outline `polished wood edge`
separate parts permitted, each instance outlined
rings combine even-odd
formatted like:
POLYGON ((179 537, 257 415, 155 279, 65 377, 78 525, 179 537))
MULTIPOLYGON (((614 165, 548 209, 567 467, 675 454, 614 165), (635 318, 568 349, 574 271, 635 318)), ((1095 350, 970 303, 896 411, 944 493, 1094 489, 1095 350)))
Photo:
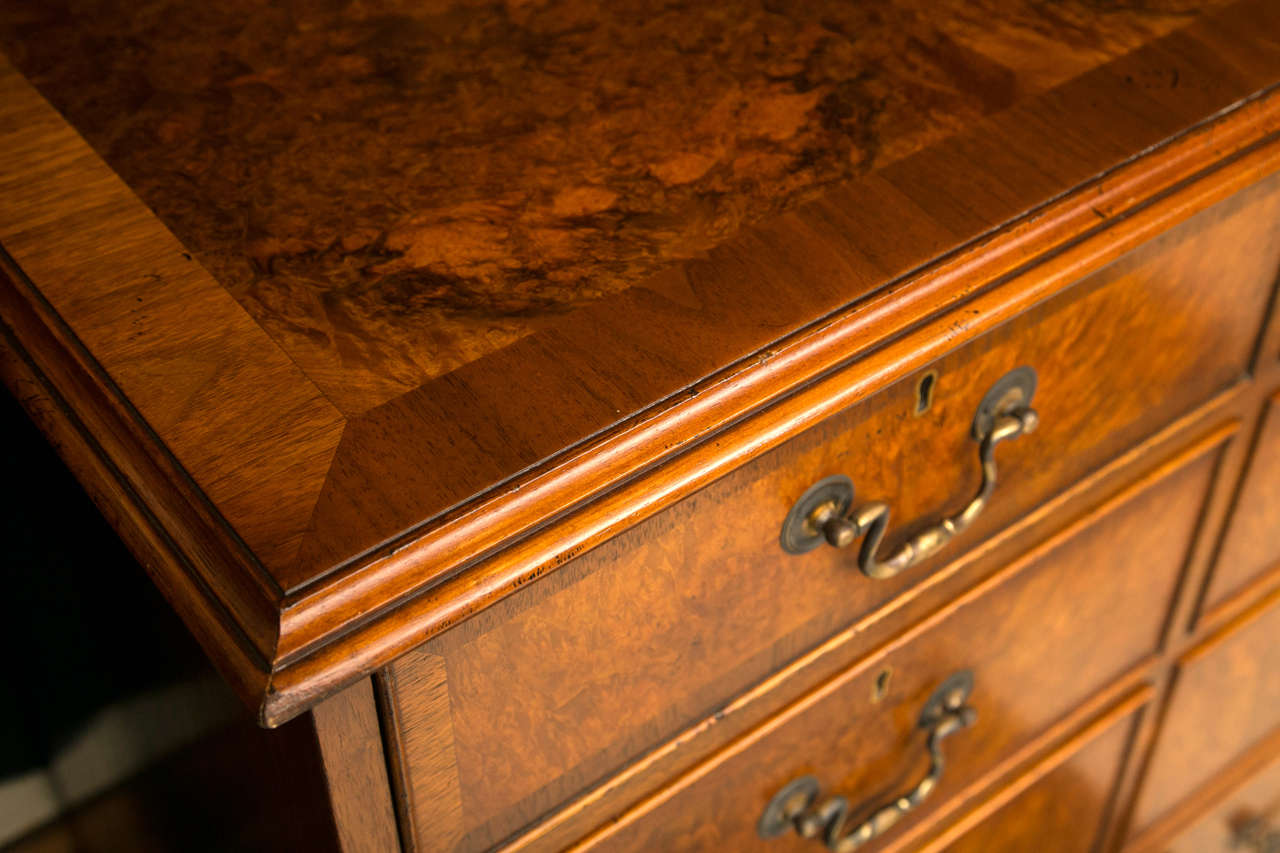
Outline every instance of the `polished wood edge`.
MULTIPOLYGON (((939 853, 1013 800, 1022 793, 1073 757, 1114 726, 1128 719, 1134 723, 1134 712, 1147 708, 1155 692, 1150 685, 1144 684, 1133 690, 1120 701, 1054 749, 1025 773, 983 798, 978 805, 919 848, 919 853, 939 853)), ((885 848, 885 853, 904 849, 905 839, 901 843, 885 848)), ((1104 825, 1097 827, 1099 834, 1104 833, 1104 825)))
MULTIPOLYGON (((1072 489, 1069 496, 1057 496, 1029 513, 1023 527, 1033 526, 1037 517, 1050 517, 1141 461, 1156 449, 1195 429, 1197 435, 1075 517, 1072 522, 1032 545, 1017 557, 897 634, 847 662, 832 676, 758 725, 777 726, 780 714, 789 719, 850 680, 872 668, 881 657, 906 645, 959 608, 967 605, 1016 576, 1029 565, 1175 471, 1222 447, 1238 430, 1235 420, 1198 430, 1207 414, 1203 408, 1096 472, 1072 489)), ((647 796, 640 788, 647 777, 664 777, 670 762, 691 751, 691 746, 712 731, 730 725, 743 716, 751 726, 750 710, 789 690, 790 685, 802 681, 805 672, 820 668, 820 663, 857 647, 874 623, 922 592, 915 586, 887 606, 860 619, 724 705, 714 713, 641 756, 618 773, 600 783, 518 835, 503 847, 504 853, 540 849, 552 839, 563 844, 563 826, 626 796, 647 796)), ((1159 655, 1150 656, 1135 664, 1130 671, 1077 710, 1081 715, 1113 700, 1118 693, 1147 678, 1159 655)), ((935 585, 960 569, 950 564, 923 581, 935 585)), ((1222 398, 1207 406, 1209 418, 1221 403, 1222 398)), ((757 737, 752 729, 737 737, 757 737)), ((701 761, 716 761, 717 751, 701 761)), ((1023 750, 1017 764, 1031 753, 1023 750)), ((1006 531, 998 535, 1010 538, 1014 535, 1006 531)), ((966 555, 965 563, 978 559, 966 555)))
POLYGON ((1124 853, 1153 853, 1190 825, 1247 783, 1256 774, 1275 761, 1280 760, 1280 728, 1278 728, 1203 784, 1129 842, 1124 853))
POLYGON ((400 848, 380 725, 371 680, 365 679, 316 705, 311 713, 340 847, 346 853, 396 853, 400 848))
MULTIPOLYGON (((1161 465, 1174 453, 1194 446, 1192 457, 1220 445, 1228 446, 1237 439, 1242 421, 1235 413, 1249 389, 1248 382, 1236 382, 1170 422, 1030 508, 1002 528, 958 551, 936 568, 920 576, 915 583, 857 620, 852 631, 865 632, 877 623, 886 620, 983 564, 994 565, 1020 558, 1039 529, 1051 535, 1076 515, 1079 507, 1105 501, 1161 465)), ((459 648, 498 624, 475 618, 434 638, 424 649, 459 648)))
POLYGON ((107 401, 99 397, 96 383, 74 358, 47 358, 38 363, 26 345, 37 335, 36 350, 47 355, 58 347, 49 328, 31 317, 31 308, 12 285, 4 257, 0 253, 0 300, 7 322, 0 321, 0 378, 38 427, 183 620, 232 688, 253 707, 269 689, 268 661, 276 643, 274 605, 255 587, 227 583, 243 576, 227 578, 211 570, 226 556, 217 542, 200 538, 205 527, 188 527, 169 518, 167 525, 156 513, 191 507, 164 465, 167 457, 142 442, 107 401), (77 397, 74 405, 64 396, 64 392, 77 397), (57 371, 53 378, 45 370, 57 371))
MULTIPOLYGON (((1053 240, 1054 249, 991 283, 974 282, 962 287, 955 277, 974 275, 970 267, 921 288, 947 306, 896 339, 885 341, 879 333, 900 330, 922 311, 915 280, 894 293, 881 294, 843 320, 852 331, 837 334, 834 322, 775 352, 770 365, 819 363, 821 376, 796 391, 792 374, 775 387, 772 404, 726 422, 723 408, 694 411, 716 392, 699 393, 689 409, 657 431, 659 442, 673 425, 702 441, 641 473, 584 507, 431 585, 432 572, 423 568, 441 559, 441 546, 465 560, 490 530, 501 530, 502 524, 475 517, 467 528, 434 530, 434 538, 409 544, 355 575, 331 578, 303 598, 289 597, 282 615, 279 664, 264 718, 283 721, 329 690, 369 672, 412 647, 462 621, 610 537, 657 512, 745 462, 1054 295, 1138 245, 1280 168, 1280 138, 1274 133, 1187 179, 1185 152, 1152 154, 1155 163, 1139 162, 1037 214, 1033 222, 1042 227, 1087 215, 1092 226, 1069 241, 1053 240), (1094 209, 1097 195, 1114 189, 1122 185, 1128 213, 1100 223, 1094 209), (1162 186, 1154 197, 1133 195, 1169 156, 1177 162, 1175 187, 1162 186), (956 307, 942 294, 965 292, 968 300, 956 307), (843 363, 837 370, 827 369, 838 352, 843 363)), ((613 477, 653 439, 637 430, 624 435, 620 445, 594 449, 583 464, 615 469, 613 477)), ((1223 130, 1200 129, 1220 142, 1231 136, 1232 117, 1256 127, 1257 113, 1241 120, 1239 111, 1228 114, 1223 130)), ((530 485, 508 511, 523 512, 546 497, 530 485)), ((1280 96, 1249 104, 1280 123, 1280 96)), ((738 382, 728 380, 720 391, 734 399, 738 382)), ((1201 139, 1202 156, 1223 150, 1201 139)))

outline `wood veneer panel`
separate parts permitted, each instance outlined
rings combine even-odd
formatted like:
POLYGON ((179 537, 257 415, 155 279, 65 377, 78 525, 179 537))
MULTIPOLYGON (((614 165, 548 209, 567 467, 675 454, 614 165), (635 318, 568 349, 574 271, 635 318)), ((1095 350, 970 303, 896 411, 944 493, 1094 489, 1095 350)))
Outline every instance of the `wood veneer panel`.
POLYGON ((740 230, 818 195, 823 189, 900 158, 984 116, 1025 100, 1171 31, 1227 2, 1160 0, 1101 16, 1084 0, 1056 4, 952 0, 767 5, 748 0, 715 3, 556 2, 508 7, 455 2, 423 7, 321 8, 224 3, 196 10, 172 0, 138 14, 122 0, 9 6, 0 18, 0 46, 346 414, 356 414, 530 333, 547 317, 615 294, 675 261, 697 257, 740 230))
POLYGON ((1146 770, 1132 824, 1135 833, 1145 829, 1256 743, 1280 726, 1280 621, 1280 599, 1273 595, 1184 657, 1152 758, 1146 770))
POLYGON ((1233 594, 1266 571, 1280 564, 1280 541, 1276 534, 1280 517, 1280 394, 1269 399, 1243 484, 1210 580, 1206 606, 1210 607, 1233 594))
MULTIPOLYGON (((1248 386, 1239 384, 1207 406, 1173 424, 1024 516, 1014 525, 964 555, 934 571, 888 606, 850 623, 731 700, 690 723, 676 735, 629 761, 621 771, 590 787, 500 846, 505 851, 559 850, 600 823, 602 815, 617 814, 759 724, 886 642, 895 642, 904 628, 928 617, 983 578, 1026 555, 1029 548, 1043 554, 1107 513, 1129 493, 1214 446, 1222 445, 1216 476, 1237 463, 1241 442, 1234 438, 1238 424, 1225 420, 1224 408, 1237 404, 1248 386)), ((1103 692, 1062 720, 1038 743, 1007 757, 978 787, 1007 777, 1043 751, 1043 745, 1076 730, 1152 674, 1153 658, 1148 658, 1103 692)), ((911 849, 929 834, 915 831, 891 849, 911 849)), ((1183 579, 1199 576, 1199 561, 1193 556, 1183 579)), ((1200 524, 1211 524, 1212 502, 1200 524)), ((1204 551, 1203 537, 1197 538, 1197 550, 1204 551)), ((446 642, 447 635, 426 648, 446 642)), ((960 812, 948 806, 949 817, 960 812)), ((571 570, 556 577, 571 577, 571 570)))
MULTIPOLYGON (((1221 110, 1261 81, 1234 68, 1226 75, 1215 58, 1201 68, 1186 55, 1216 54, 1240 33, 1209 30, 1203 34, 1179 34, 1179 52, 1152 47, 1145 63, 1129 56, 1048 93, 1025 110, 1016 108, 855 181, 830 187, 821 198, 726 241, 706 255, 648 279, 613 298, 573 312, 532 335, 371 409, 353 421, 316 508, 312 537, 302 551, 300 570, 313 573, 346 555, 371 549, 470 495, 615 425, 630 412, 685 393, 692 382, 764 349, 754 368, 771 367, 779 338, 853 302, 1057 195, 1056 187, 1076 185, 1125 160, 1124 146, 1138 145, 1128 153, 1156 144, 1207 104, 1189 97, 1176 109, 1152 96, 1151 65, 1177 68, 1180 87, 1212 93, 1221 110), (1058 145, 1065 114, 1094 142, 1076 161, 1058 145), (454 413, 471 412, 464 424, 454 413)), ((1124 212, 1135 199, 1121 196, 1085 206, 1090 228, 1124 212)), ((1280 21, 1260 20, 1254 25, 1280 34, 1280 21)), ((1275 41, 1277 71, 1266 80, 1280 79, 1280 44, 1275 41)), ((663 447, 687 439, 672 434, 663 447)))
MULTIPOLYGON (((759 660, 727 663, 740 641, 760 628, 754 615, 742 615, 735 601, 713 597, 702 601, 676 565, 651 565, 654 586, 669 590, 663 598, 635 603, 660 630, 631 639, 637 628, 616 631, 616 619, 632 605, 600 588, 570 589, 549 600, 552 610, 533 609, 502 628, 443 653, 448 667, 453 746, 468 834, 456 850, 484 849, 697 714, 710 713, 717 701, 762 675, 759 660), (665 641, 683 632, 682 619, 718 642, 685 648, 665 641)), ((858 666, 858 675, 841 678, 840 701, 823 701, 822 721, 802 724, 786 741, 798 750, 789 758, 783 746, 762 751, 754 763, 780 774, 817 748, 818 732, 827 732, 837 746, 819 751, 851 761, 863 783, 895 778, 895 754, 873 747, 882 712, 906 726, 907 711, 888 713, 923 697, 950 667, 974 666, 997 721, 958 750, 969 763, 957 775, 968 779, 1154 650, 1217 454, 1202 452, 1056 548, 984 585, 987 594, 967 593, 947 616, 933 616, 887 654, 858 666), (893 667, 891 693, 880 708, 870 704, 871 684, 882 667, 893 667), (1158 505, 1181 534, 1172 536, 1142 521, 1158 505), (1087 629, 1095 639, 1086 649, 1068 639, 1087 629), (1114 555, 1119 540, 1131 546, 1114 555), (1073 600, 1070 610, 1053 604, 1073 600)), ((406 752, 401 761, 409 780, 436 775, 432 763, 406 752)), ((783 642, 757 656, 769 667, 788 655, 783 642)), ((392 665, 398 681, 414 677, 420 666, 409 660, 392 665)), ((880 739, 907 748, 911 735, 905 729, 880 739)), ((663 850, 673 839, 665 836, 635 843, 663 850)), ((724 814, 708 823, 731 828, 742 822, 724 814)), ((797 597, 808 595, 803 583, 781 586, 797 597)), ((746 580, 741 586, 769 593, 776 588, 746 580)), ((843 578, 851 589, 864 580, 849 572, 843 578)), ((776 606, 786 605, 785 596, 770 596, 776 606)))
MULTIPOLYGON (((1107 293, 1096 294, 1072 317, 1065 311, 1044 324, 1041 311, 1002 328, 996 339, 1025 338, 1007 352, 992 342, 974 345, 992 363, 970 371, 964 360, 975 357, 972 349, 943 363, 943 393, 958 423, 997 376, 1020 363, 1030 363, 1048 374, 1043 381, 1060 396, 1069 385, 1074 399, 1056 401, 1080 418, 1047 423, 1053 438, 1039 438, 1085 469, 1097 461, 1097 437, 1107 433, 1111 453, 1173 413, 1205 398, 1246 371, 1280 260, 1280 236, 1270 224, 1280 216, 1280 182, 1269 179, 1172 230, 1079 285, 1085 290, 1118 280, 1107 293), (1088 401, 1101 399, 1115 402, 1094 415, 1088 401), (1205 287, 1205 281, 1230 282, 1231 287, 1205 287)), ((397 492, 398 506, 383 500, 380 482, 425 492, 434 488, 432 461, 439 448, 412 438, 424 425, 412 411, 428 402, 409 395, 349 425, 329 480, 315 507, 317 538, 353 540, 368 523, 374 516, 381 523, 412 506, 397 492), (395 454, 377 458, 362 453, 358 469, 352 467, 349 449, 389 444, 402 448, 395 454)), ((507 393, 494 384, 479 398, 475 387, 445 389, 428 404, 441 414, 469 403, 496 412, 507 393)), ((908 495, 896 512, 912 517, 959 497, 959 491, 971 489, 970 477, 949 470, 937 482, 955 487, 950 494, 908 495)), ((961 458, 965 428, 928 419, 914 428, 954 434, 948 449, 927 455, 942 459, 961 458)), ((491 475, 499 446, 497 437, 471 468, 476 478, 491 475)), ((549 421, 560 415, 559 407, 541 416, 549 421)), ((913 403, 905 404, 897 420, 902 421, 913 403)), ((412 512, 403 512, 403 523, 412 524, 412 512)), ((895 423, 894 436, 907 424, 895 423)), ((882 485, 871 474, 870 485, 882 485)))
MULTIPOLYGON (((661 472, 657 495, 653 486, 644 486, 644 496, 634 494, 612 528, 591 517, 565 527, 574 532, 567 544, 557 547, 541 541, 529 549, 539 557, 533 567, 507 582, 517 586, 560 567, 591 544, 680 494, 685 494, 731 466, 722 464, 726 450, 716 455, 713 448, 733 448, 738 464, 752 455, 887 383, 890 378, 926 366, 928 359, 942 354, 1017 312, 994 293, 989 303, 973 302, 971 308, 953 317, 940 319, 926 334, 938 346, 923 347, 904 341, 899 351, 879 353, 831 378, 827 390, 816 386, 757 418, 761 425, 749 425, 696 453, 702 460, 681 473, 661 472)), ((457 453, 459 449, 433 445, 431 436, 422 432, 426 422, 407 415, 413 405, 406 394, 401 411, 384 421, 368 415, 350 425, 343 446, 373 448, 386 441, 402 449, 396 455, 378 458, 365 454, 357 465, 340 449, 326 491, 317 505, 318 534, 337 542, 337 537, 362 535, 359 531, 398 512, 390 502, 404 499, 403 491, 392 497, 381 485, 396 477, 426 491, 435 489, 435 482, 422 472, 438 470, 437 463, 457 453), (414 428, 401 434, 394 425, 400 419, 405 428, 414 428)), ((556 494, 569 499, 558 476, 539 476, 516 486, 499 501, 496 497, 480 506, 466 509, 456 519, 442 524, 437 533, 419 540, 344 577, 329 579, 310 596, 302 595, 285 625, 301 641, 326 630, 329 615, 323 602, 332 588, 336 597, 373 608, 388 587, 411 566, 433 554, 459 561, 484 556, 484 539, 510 522, 518 527, 532 521, 524 508, 556 494), (481 517, 493 521, 483 532, 474 527, 481 517)), ((585 450, 571 462, 587 465, 604 477, 634 470, 636 445, 649 439, 638 429, 623 433, 621 447, 607 443, 585 450)), ((1249 259, 1231 280, 1264 300, 1271 272, 1265 266, 1274 261, 1275 242, 1259 224, 1241 221, 1242 233, 1261 237, 1261 241, 1247 240, 1259 253, 1257 269, 1249 259)), ((451 407, 482 402, 474 387, 457 383, 440 387, 429 403, 441 414, 451 407)), ((504 428, 488 440, 473 469, 458 476, 482 476, 504 447, 511 449, 513 436, 504 428)), ((421 602, 424 610, 446 609, 433 619, 448 619, 439 629, 465 616, 473 605, 455 598, 456 607, 443 604, 452 595, 447 584, 433 600, 421 602)), ((491 584, 502 582, 498 576, 478 571, 476 580, 463 581, 464 595, 478 607, 487 606, 491 584)), ((1175 297, 1175 304, 1189 299, 1216 299, 1198 283, 1219 273, 1209 270, 1198 279, 1171 269, 1169 283, 1181 280, 1188 290, 1175 297), (1190 297, 1192 290, 1202 290, 1201 296, 1190 297)), ((1240 316, 1241 327, 1220 342, 1226 351, 1248 350, 1260 318, 1240 316)), ((543 406, 529 413, 527 430, 558 427, 560 411, 543 406)), ((493 405, 511 395, 495 385, 485 394, 486 409, 497 416, 493 405)), ((1055 272, 1057 290, 1078 267, 1074 258, 1055 272)), ((689 401, 703 401, 719 394, 715 387, 688 394, 689 401)), ((1082 348, 1099 359, 1114 354, 1091 344, 1082 348)), ((1040 283, 1055 280, 1034 270, 1025 274, 1040 283)), ((865 323, 873 325, 883 317, 869 307, 865 323)), ((724 417, 713 400, 706 417, 724 417)), ((797 360, 806 361, 812 354, 798 344, 797 360)), ((779 352, 770 352, 771 364, 790 359, 779 352)), ((1132 383, 1138 389, 1148 384, 1150 378, 1141 376, 1132 383)), ((1191 371, 1189 389, 1205 379, 1191 371)), ((740 380, 735 377, 720 386, 733 389, 740 380)), ((1191 314, 1180 314, 1186 321, 1195 322, 1191 314)), ((1160 406, 1170 406, 1173 398, 1160 401, 1160 406)), ((1090 247, 1091 263, 1100 263, 1090 247)), ((1128 342, 1140 346, 1141 336, 1128 342)), ((1113 317, 1103 324, 1124 321, 1113 317)), ((1140 233, 1154 237, 1155 229, 1140 233)))
POLYGON ((400 816, 409 850, 454 849, 466 831, 454 742, 447 668, 443 657, 417 649, 403 657, 396 666, 386 668, 379 676, 382 682, 394 777, 401 801, 400 816), (405 763, 411 756, 413 762, 412 773, 405 763))
POLYGON ((338 842, 343 853, 396 853, 400 848, 390 790, 382 737, 371 680, 366 679, 317 705, 311 712, 317 747, 331 804, 338 842))

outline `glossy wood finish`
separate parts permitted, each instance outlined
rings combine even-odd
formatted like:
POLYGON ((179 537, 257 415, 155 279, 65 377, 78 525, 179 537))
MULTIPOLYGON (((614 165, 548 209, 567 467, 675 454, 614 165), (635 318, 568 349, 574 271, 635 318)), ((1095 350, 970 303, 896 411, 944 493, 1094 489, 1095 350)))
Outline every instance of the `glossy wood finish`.
POLYGON ((8 8, 0 20, 0 47, 341 410, 353 416, 531 333, 558 314, 620 292, 675 261, 696 258, 749 225, 811 200, 833 185, 899 159, 987 114, 1008 109, 1227 3, 1154 0, 1101 17, 1083 0, 1046 9, 1030 1, 769 5, 743 0, 718 4, 618 2, 604 8, 574 0, 484 8, 465 2, 403 7, 310 8, 293 4, 262 15, 249 3, 194 10, 175 0, 137 14, 121 0, 8 8))
MULTIPOLYGON (((3 73, 0 243, 13 261, 4 314, 16 367, 8 381, 43 388, 38 406, 92 436, 81 449, 112 483, 97 490, 222 666, 268 722, 278 722, 744 461, 1045 298, 1139 243, 1274 170, 1277 105, 1266 90, 1280 75, 1274 5, 1244 0, 1196 15, 1119 11, 1086 33, 1061 9, 1046 30, 1037 5, 974 19, 969 8, 867 19, 887 32, 914 34, 943 63, 901 88, 898 62, 914 51, 832 53, 808 80, 825 100, 869 60, 876 73, 859 84, 907 94, 874 115, 835 113, 874 130, 877 156, 832 171, 829 147, 849 134, 820 135, 794 186, 779 187, 763 160, 724 194, 727 210, 758 191, 787 207, 729 215, 708 251, 702 217, 684 204, 726 176, 715 167, 685 185, 665 165, 689 140, 665 137, 652 174, 614 185, 655 136, 627 134, 637 146, 590 181, 619 196, 606 210, 595 190, 559 196, 533 191, 518 229, 560 216, 587 235, 548 234, 545 257, 618 224, 611 211, 652 214, 653 188, 681 214, 668 221, 687 243, 674 250, 654 218, 628 220, 636 239, 671 266, 616 270, 630 287, 519 330, 486 325, 475 350, 424 333, 401 285, 426 296, 425 316, 481 304, 445 295, 502 291, 505 272, 485 272, 484 215, 460 212, 446 187, 464 257, 432 257, 441 226, 417 200, 364 238, 327 220, 328 203, 299 225, 287 205, 327 185, 307 163, 343 170, 320 142, 348 97, 385 107, 435 84, 380 74, 359 62, 394 32, 407 53, 430 28, 383 29, 333 13, 265 54, 256 36, 295 31, 294 11, 263 19, 228 48, 216 12, 170 17, 66 16, 57 8, 8 12, 4 43, 124 177, 124 183, 8 65, 3 73), (258 187, 264 195, 235 203, 262 216, 217 232, 265 262, 249 274, 261 285, 244 311, 244 265, 193 235, 232 186, 258 187), (314 301, 285 314, 299 281, 334 263, 361 278, 348 303, 329 297, 320 329, 314 301), (77 21, 98 20, 101 81, 79 64, 49 61, 85 37, 77 21), (386 355, 361 329, 367 314, 381 333, 403 320, 424 343, 386 355), (862 360, 819 405, 792 392, 856 357, 862 360), (325 56, 351 59, 310 62, 295 91, 253 63, 325 56), (147 74, 169 86, 168 62, 194 70, 183 100, 156 94, 147 74), (398 397, 351 376, 405 357, 389 375, 398 397), (280 119, 261 135, 224 133, 248 112, 280 119), (271 174, 259 181, 235 169, 251 148, 271 174), (308 358, 306 347, 341 353, 344 374, 308 358), (314 127, 292 108, 308 92, 317 93, 314 127), (450 352, 457 369, 426 364, 414 352, 450 352), (1016 81, 1011 98, 984 100, 995 79, 1016 81), (749 414, 754 425, 706 440, 749 414), (128 32, 134 49, 119 53, 112 35, 128 32), (110 116, 137 115, 137 126, 108 125, 110 116), (934 73, 956 84, 940 95, 934 73), (1033 278, 1007 275, 1040 264, 1033 278)), ((690 103, 736 87, 756 98, 761 81, 733 58, 751 39, 722 41, 726 70, 690 103)), ((813 29, 752 13, 741 24, 783 23, 767 50, 782 58, 814 57, 813 29)), ((759 149, 788 153, 829 115, 797 94, 806 119, 759 149)), ((533 116, 532 129, 492 143, 517 158, 542 126, 577 126, 571 113, 533 116)), ((571 7, 560 3, 509 19, 518 32, 571 7)), ((465 55, 486 32, 467 30, 432 61, 465 55)), ((560 163, 599 162, 588 131, 560 163)), ((488 126, 495 101, 478 88, 473 129, 488 126)), ((742 135, 724 138, 735 164, 753 125, 740 110, 742 135)), ((420 113, 403 109, 405 140, 421 139, 420 113)), ((403 161, 363 157, 360 165, 401 174, 403 161)), ((609 28, 546 42, 567 51, 609 28)), ((654 22, 659 29, 704 13, 689 7, 654 22)), ((573 274, 547 291, 581 296, 573 274)), ((466 15, 432 20, 439 33, 460 26, 466 15)), ((677 83, 691 66, 665 63, 677 83)), ((795 116, 768 113, 781 129, 795 116)))
MULTIPOLYGON (((979 687, 973 698, 988 725, 954 737, 948 744, 952 767, 937 800, 941 802, 1155 651, 1217 454, 1201 449, 1189 460, 1117 500, 1069 539, 1060 540, 1006 569, 891 641, 885 648, 735 744, 725 756, 691 773, 619 826, 622 847, 669 850, 698 825, 700 843, 710 844, 709 831, 724 845, 751 844, 755 812, 775 789, 807 767, 857 798, 883 796, 882 785, 899 784, 911 768, 900 765, 918 739, 911 730, 919 703, 951 670, 973 666, 979 687), (1157 505, 1170 516, 1171 530, 1156 530, 1141 521, 1157 505), (892 668, 887 695, 873 703, 873 683, 886 667, 892 668), (1075 601, 1074 611, 1045 621, 1057 595, 1075 601), (1092 626, 1095 642, 1085 649, 1069 640, 1082 625, 1092 626), (1106 558, 1117 540, 1131 542, 1132 551, 1106 558)), ((524 701, 472 700, 469 681, 452 675, 470 656, 465 645, 448 663, 456 765, 467 828, 476 828, 458 849, 481 849, 571 791, 573 786, 620 759, 591 754, 592 720, 607 721, 621 734, 657 711, 661 693, 633 697, 633 709, 568 706, 531 712, 519 737, 505 727, 504 716, 524 710, 524 701), (488 726, 489 740, 477 737, 488 726)), ((563 686, 578 689, 588 668, 578 666, 563 686)), ((405 755, 408 778, 437 771, 414 767, 414 755, 405 755)), ((416 664, 407 661, 398 671, 413 673, 416 664)), ((432 849, 430 836, 420 838, 421 849, 432 849)), ((597 617, 602 630, 609 617, 603 610, 597 617)), ((418 816, 429 827, 429 813, 418 816)))
POLYGON ((1277 535, 1277 520, 1280 516, 1280 396, 1275 396, 1268 403, 1256 439, 1249 468, 1238 498, 1238 506, 1232 517, 1207 593, 1207 606, 1212 607, 1267 571, 1280 567, 1280 539, 1277 535))
POLYGON ((1158 743, 1144 779, 1132 825, 1138 833, 1175 807, 1204 781, 1227 766, 1280 727, 1280 642, 1280 595, 1269 596, 1225 629, 1184 655, 1158 743))
POLYGON ((1230 796, 1165 847, 1165 853, 1216 853, 1242 849, 1235 841, 1239 825, 1246 821, 1259 818, 1271 821, 1273 826, 1280 828, 1280 755, 1242 788, 1230 796))
POLYGON ((417 650, 403 657, 400 664, 386 669, 380 679, 387 730, 392 783, 396 791, 400 823, 407 850, 454 849, 465 832, 465 820, 453 733, 447 671, 444 660, 437 655, 417 650))

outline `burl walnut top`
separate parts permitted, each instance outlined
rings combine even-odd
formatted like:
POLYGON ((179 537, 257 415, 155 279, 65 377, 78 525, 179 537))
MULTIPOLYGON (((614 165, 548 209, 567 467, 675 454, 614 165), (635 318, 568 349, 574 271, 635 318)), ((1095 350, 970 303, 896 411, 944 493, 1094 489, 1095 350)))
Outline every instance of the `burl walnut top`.
MULTIPOLYGON (((0 310, 20 358, 0 365, 11 387, 44 382, 136 506, 120 517, 150 525, 236 663, 251 694, 265 689, 274 722, 357 670, 366 671, 698 486, 708 466, 677 476, 679 459, 737 429, 731 466, 783 439, 739 427, 796 389, 956 305, 1006 273, 1251 143, 1280 72, 1280 5, 1270 0, 728 0, 675 2, 556 0, 359 2, 48 0, 0 4, 0 310), (606 503, 621 486, 664 471, 652 505, 606 503), (1157 178, 1131 186, 1121 169, 1150 151, 1165 151, 1157 178), (1233 131, 1196 136, 1226 115, 1233 131)), ((947 335, 975 334, 983 318, 966 315, 947 335)))
POLYGON ((748 226, 817 196, 826 188, 889 162, 1183 24, 1205 1, 1147 0, 1138 3, 941 0, 649 2, 538 2, 210 3, 55 1, 5 5, 0 43, 20 69, 344 413, 352 416, 530 333, 546 320, 619 292, 672 262, 696 257, 748 226))

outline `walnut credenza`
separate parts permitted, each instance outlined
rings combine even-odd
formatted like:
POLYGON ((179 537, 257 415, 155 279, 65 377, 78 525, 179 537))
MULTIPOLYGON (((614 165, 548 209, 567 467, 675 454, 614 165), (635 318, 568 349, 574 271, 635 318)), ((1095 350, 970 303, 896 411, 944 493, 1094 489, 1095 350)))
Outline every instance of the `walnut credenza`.
POLYGON ((263 726, 308 727, 302 746, 324 774, 334 845, 346 850, 1274 850, 1280 836, 1280 7, 1270 0, 1205 3, 617 3, 211 5, 98 3, 4 7, 0 20, 0 373, 263 726))

